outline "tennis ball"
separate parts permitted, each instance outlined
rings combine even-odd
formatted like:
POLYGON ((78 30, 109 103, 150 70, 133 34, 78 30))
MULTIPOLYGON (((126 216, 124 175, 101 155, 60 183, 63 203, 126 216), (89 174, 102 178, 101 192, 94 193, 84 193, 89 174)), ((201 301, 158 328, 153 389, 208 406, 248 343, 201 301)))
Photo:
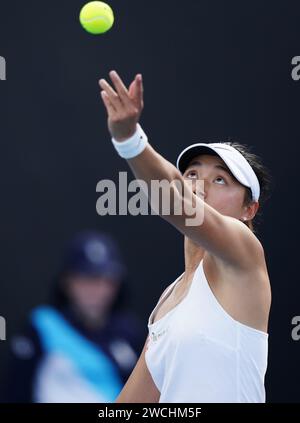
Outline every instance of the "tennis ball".
POLYGON ((104 33, 109 30, 112 26, 114 22, 114 15, 112 10, 110 6, 104 2, 98 1, 92 1, 83 6, 80 12, 79 20, 84 29, 88 32, 92 34, 100 34, 104 33))

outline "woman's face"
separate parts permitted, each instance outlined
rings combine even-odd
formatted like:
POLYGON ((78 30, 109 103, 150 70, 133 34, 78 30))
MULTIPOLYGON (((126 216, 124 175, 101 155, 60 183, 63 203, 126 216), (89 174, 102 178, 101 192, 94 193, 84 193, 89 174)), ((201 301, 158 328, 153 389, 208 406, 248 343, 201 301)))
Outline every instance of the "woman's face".
POLYGON ((194 181, 199 180, 204 180, 204 193, 200 192, 196 193, 196 184, 193 184, 193 192, 202 198, 209 205, 222 214, 236 218, 241 220, 245 217, 252 218, 251 212, 244 203, 246 188, 237 181, 223 161, 219 156, 202 154, 192 159, 183 175, 185 179, 194 181))
POLYGON ((101 315, 106 313, 111 307, 119 290, 120 285, 119 281, 110 279, 103 276, 98 277, 75 275, 67 277, 65 284, 66 293, 70 301, 80 312, 80 313, 88 318, 97 318, 101 315))

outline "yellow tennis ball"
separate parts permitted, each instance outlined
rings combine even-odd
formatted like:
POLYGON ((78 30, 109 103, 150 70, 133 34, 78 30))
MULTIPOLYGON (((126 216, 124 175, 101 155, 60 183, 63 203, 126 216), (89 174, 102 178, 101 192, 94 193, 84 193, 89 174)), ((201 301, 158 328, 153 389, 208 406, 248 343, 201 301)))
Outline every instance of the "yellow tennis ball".
POLYGON ((112 26, 114 22, 114 16, 113 11, 109 5, 103 2, 99 1, 92 1, 83 6, 80 12, 79 20, 84 29, 88 32, 92 34, 101 34, 107 32, 112 26))

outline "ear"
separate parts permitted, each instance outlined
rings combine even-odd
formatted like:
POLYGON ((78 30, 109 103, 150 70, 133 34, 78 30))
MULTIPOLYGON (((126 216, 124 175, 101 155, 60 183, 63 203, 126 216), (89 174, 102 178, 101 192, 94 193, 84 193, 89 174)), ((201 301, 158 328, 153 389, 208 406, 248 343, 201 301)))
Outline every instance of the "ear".
POLYGON ((241 220, 245 222, 245 221, 252 220, 255 216, 259 208, 259 201, 252 201, 249 205, 244 207, 243 212, 241 219, 241 220))

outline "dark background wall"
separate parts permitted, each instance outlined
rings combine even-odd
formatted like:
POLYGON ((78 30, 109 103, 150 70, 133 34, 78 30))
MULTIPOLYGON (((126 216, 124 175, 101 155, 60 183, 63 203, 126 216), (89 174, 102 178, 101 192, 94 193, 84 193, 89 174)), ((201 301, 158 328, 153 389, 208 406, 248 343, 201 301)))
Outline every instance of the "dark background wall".
POLYGON ((160 153, 173 162, 183 147, 198 140, 211 141, 235 139, 253 146, 253 151, 261 155, 273 174, 274 192, 264 211, 264 218, 258 235, 264 245, 273 289, 273 301, 270 325, 270 350, 267 380, 268 401, 299 401, 299 365, 300 343, 291 339, 291 317, 300 314, 300 294, 298 265, 299 161, 299 105, 300 83, 291 78, 291 58, 300 54, 300 4, 292 1, 264 2, 257 0, 251 2, 201 1, 196 0, 155 2, 131 0, 123 1, 109 0, 116 17, 114 28, 103 36, 93 36, 84 32, 77 21, 82 1, 39 2, 29 0, 25 2, 1 2, 0 17, 0 54, 7 60, 7 81, 0 81, 0 150, 1 240, 0 313, 7 321, 7 341, 0 342, 0 362, 3 369, 9 339, 23 321, 31 307, 46 299, 66 241, 78 230, 92 228, 109 231, 119 240, 129 267, 131 292, 129 306, 146 323, 148 316, 164 287, 173 281, 183 270, 183 237, 157 216, 98 216, 95 208, 97 199, 96 184, 101 178, 118 180, 118 172, 129 170, 112 148, 106 125, 106 114, 100 98, 97 82, 100 77, 108 78, 109 70, 116 69, 128 85, 137 72, 143 73, 145 90, 145 107, 141 121, 151 143, 160 153))

